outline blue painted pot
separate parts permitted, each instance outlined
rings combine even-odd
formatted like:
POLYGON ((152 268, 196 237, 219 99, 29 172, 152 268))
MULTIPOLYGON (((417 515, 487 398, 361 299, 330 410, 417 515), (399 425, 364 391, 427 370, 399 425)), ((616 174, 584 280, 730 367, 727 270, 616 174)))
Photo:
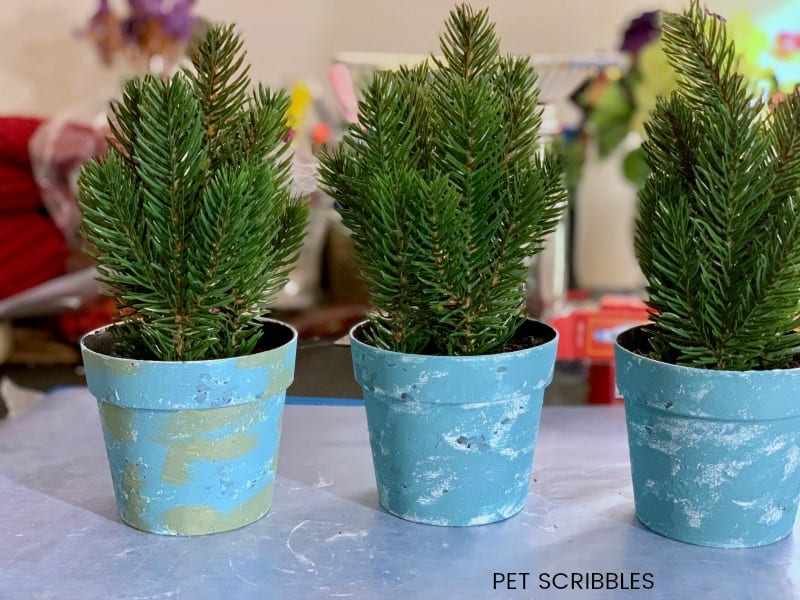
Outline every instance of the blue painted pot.
POLYGON ((541 345, 499 354, 455 357, 405 354, 378 349, 361 341, 360 332, 366 323, 358 324, 351 332, 351 348, 356 381, 362 386, 380 504, 389 512, 401 518, 422 523, 447 526, 481 525, 506 519, 522 510, 527 498, 544 390, 552 379, 558 334, 550 327, 534 321, 526 321, 517 335, 532 336, 544 341, 541 345))
POLYGON ((800 492, 800 369, 737 372, 699 369, 658 362, 636 353, 649 351, 649 337, 645 326, 627 330, 616 339, 617 386, 624 396, 636 514, 640 521, 651 530, 669 538, 698 545, 737 548, 767 545, 788 536, 793 529, 800 492))
POLYGON ((123 521, 140 530, 161 534, 200 535, 240 528, 264 516, 270 509, 276 472, 277 454, 286 389, 293 380, 297 335, 294 329, 276 321, 264 320, 262 343, 273 347, 237 358, 184 362, 136 360, 112 356, 113 340, 108 327, 87 334, 80 343, 88 386, 93 395, 97 398, 117 504, 123 521))

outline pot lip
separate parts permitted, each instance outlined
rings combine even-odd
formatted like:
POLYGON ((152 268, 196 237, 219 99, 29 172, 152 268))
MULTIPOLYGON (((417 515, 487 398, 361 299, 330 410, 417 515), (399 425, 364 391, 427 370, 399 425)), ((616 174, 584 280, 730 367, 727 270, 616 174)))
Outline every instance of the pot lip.
POLYGON ((641 324, 630 327, 618 334, 615 340, 615 347, 620 351, 634 358, 639 361, 657 368, 667 369, 674 369, 680 372, 690 373, 695 376, 702 375, 709 377, 717 376, 722 377, 736 377, 741 376, 754 377, 762 377, 780 374, 800 373, 800 367, 788 369, 748 370, 741 371, 731 370, 705 369, 683 365, 678 365, 654 359, 634 352, 627 348, 620 340, 620 338, 637 330, 641 331, 652 326, 651 324, 641 324))
POLYGON ((298 339, 298 332, 294 327, 285 322, 267 317, 259 317, 258 322, 262 324, 267 322, 276 324, 289 330, 292 334, 291 339, 277 347, 251 353, 246 355, 223 358, 193 360, 195 361, 167 361, 114 356, 89 348, 85 342, 90 338, 109 331, 118 324, 109 323, 88 332, 81 336, 79 343, 81 351, 101 358, 106 361, 119 361, 158 365, 186 365, 218 364, 224 361, 233 361, 282 349, 296 343, 298 339))
POLYGON ((446 359, 460 362, 473 361, 490 357, 514 356, 529 352, 546 347, 552 344, 557 346, 559 339, 559 333, 554 327, 537 319, 528 316, 526 320, 540 325, 550 330, 553 334, 553 338, 539 345, 507 352, 488 354, 450 356, 452 355, 430 355, 414 353, 407 353, 379 348, 358 339, 354 335, 356 330, 364 326, 369 323, 369 319, 365 319, 354 325, 350 330, 348 335, 352 346, 353 342, 379 352, 397 356, 410 357, 421 360, 432 359, 446 359))

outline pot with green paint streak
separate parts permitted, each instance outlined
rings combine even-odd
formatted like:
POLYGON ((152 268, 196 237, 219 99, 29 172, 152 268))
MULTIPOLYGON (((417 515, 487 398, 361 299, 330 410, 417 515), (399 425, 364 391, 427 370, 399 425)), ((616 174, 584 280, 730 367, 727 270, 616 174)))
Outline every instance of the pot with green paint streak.
POLYGON ((184 362, 138 360, 114 356, 110 326, 88 333, 80 343, 88 386, 98 403, 117 504, 123 522, 146 532, 176 535, 200 535, 236 529, 262 518, 271 507, 286 388, 293 382, 297 335, 293 327, 265 318, 261 346, 251 355, 233 358, 184 362))

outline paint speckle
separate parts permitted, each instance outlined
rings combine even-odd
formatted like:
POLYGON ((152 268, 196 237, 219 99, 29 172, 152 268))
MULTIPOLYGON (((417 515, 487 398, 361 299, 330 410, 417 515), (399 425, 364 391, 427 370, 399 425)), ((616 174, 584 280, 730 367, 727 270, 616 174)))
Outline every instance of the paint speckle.
POLYGON ((786 451, 786 462, 784 466, 784 472, 783 479, 784 481, 800 467, 800 447, 793 445, 786 451))
POLYGON ((771 455, 778 451, 782 449, 786 446, 787 442, 786 436, 779 436, 763 449, 766 455, 771 455))
POLYGON ((490 447, 487 443, 484 435, 467 437, 462 435, 456 439, 456 444, 463 446, 468 450, 475 449, 481 451, 485 451, 490 449, 490 447))
POLYGON ((355 539, 360 538, 367 537, 368 533, 366 530, 362 530, 355 532, 345 532, 341 531, 325 539, 324 541, 329 543, 343 538, 355 539))
POLYGON ((441 477, 441 479, 436 486, 431 489, 428 495, 419 497, 416 502, 421 505, 429 505, 433 504, 449 492, 456 480, 455 474, 448 477, 441 477))
POLYGON ((500 454, 507 457, 512 460, 516 459, 520 455, 520 451, 513 448, 508 447, 500 450, 499 453, 500 454))
POLYGON ((433 479, 438 479, 444 476, 444 471, 440 469, 438 470, 434 470, 426 471, 421 474, 422 478, 430 480, 433 479))
POLYGON ((700 477, 697 481, 697 484, 715 488, 738 476, 741 470, 747 466, 751 465, 753 461, 731 461, 699 466, 700 477))
POLYGON ((765 511, 759 519, 759 522, 769 525, 773 524, 777 522, 782 518, 784 511, 782 508, 774 505, 769 505, 765 511))
POLYGON ((755 500, 751 501, 742 501, 732 500, 732 503, 743 508, 747 509, 752 508, 755 506, 756 502, 755 500))
POLYGON ((326 480, 323 476, 320 475, 317 482, 312 486, 317 489, 326 488, 334 485, 333 481, 326 480))
POLYGON ((467 524, 469 526, 484 525, 492 522, 496 520, 495 515, 493 514, 487 514, 483 515, 477 516, 470 520, 467 524))
POLYGON ((704 517, 703 513, 688 506, 689 505, 684 505, 684 513, 687 518, 687 523, 690 527, 694 528, 698 528, 702 525, 703 517, 704 517))

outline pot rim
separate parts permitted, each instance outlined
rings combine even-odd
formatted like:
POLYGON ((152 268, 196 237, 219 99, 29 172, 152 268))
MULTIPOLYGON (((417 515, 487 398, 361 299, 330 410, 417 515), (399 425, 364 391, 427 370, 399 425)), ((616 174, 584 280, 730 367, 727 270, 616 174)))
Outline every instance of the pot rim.
POLYGON ((211 359, 202 359, 190 361, 174 361, 115 356, 93 349, 86 345, 86 341, 93 337, 110 331, 118 323, 109 323, 88 332, 81 336, 79 343, 81 351, 100 357, 105 361, 121 361, 160 365, 177 365, 184 364, 201 365, 205 363, 216 364, 223 361, 240 360, 247 357, 276 351, 295 343, 298 339, 298 332, 294 327, 282 321, 267 317, 259 317, 258 322, 262 324, 267 323, 273 323, 287 329, 292 333, 292 337, 287 341, 273 348, 255 351, 245 355, 211 359))
POLYGON ((420 359, 448 359, 456 361, 467 361, 490 357, 512 356, 521 353, 525 353, 534 350, 546 347, 551 344, 558 344, 559 338, 559 333, 554 327, 537 319, 528 316, 525 321, 537 324, 548 329, 552 334, 552 338, 538 345, 511 351, 498 353, 470 355, 440 355, 398 352, 399 351, 387 350, 370 344, 355 337, 356 330, 370 323, 369 319, 365 319, 354 325, 350 330, 348 336, 352 345, 355 342, 369 348, 375 351, 397 356, 413 357, 420 359))
POLYGON ((622 337, 631 334, 637 330, 641 331, 652 327, 652 324, 641 324, 630 327, 618 334, 615 340, 615 346, 622 351, 639 361, 662 368, 668 368, 695 374, 703 373, 704 374, 735 377, 736 376, 762 377, 771 374, 791 373, 794 372, 800 373, 800 366, 787 369, 755 369, 739 371, 735 370, 706 369, 684 365, 678 365, 671 363, 654 359, 630 350, 621 340, 622 337))

